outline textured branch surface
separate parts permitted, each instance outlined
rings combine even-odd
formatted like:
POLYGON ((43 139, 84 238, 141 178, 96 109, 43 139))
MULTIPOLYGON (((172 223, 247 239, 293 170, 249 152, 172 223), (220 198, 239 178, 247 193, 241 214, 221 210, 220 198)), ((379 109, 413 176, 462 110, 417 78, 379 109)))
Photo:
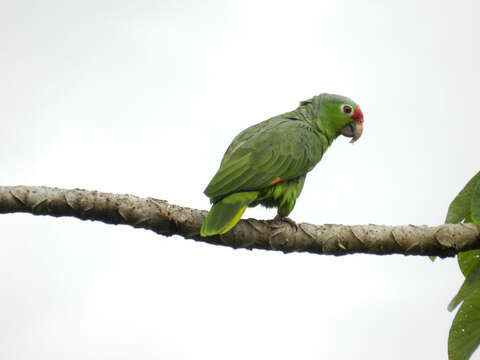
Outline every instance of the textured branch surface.
POLYGON ((0 213, 28 212, 35 215, 70 216, 85 220, 94 220, 112 224, 123 224, 150 230, 166 236, 179 235, 185 238, 209 243, 237 248, 275 250, 286 252, 307 252, 320 254, 339 255, 362 253, 385 255, 389 254, 426 255, 445 257, 454 256, 457 252, 480 248, 479 232, 473 224, 450 224, 433 227, 409 225, 404 226, 362 225, 352 226, 329 224, 319 226, 301 222, 296 229, 288 223, 279 223, 269 220, 259 220, 251 219, 243 220, 227 234, 205 238, 199 236, 199 230, 207 212, 170 204, 166 201, 152 198, 141 198, 131 195, 122 195, 77 189, 71 190, 47 187, 11 186, 13 187, 0 187, 0 213))

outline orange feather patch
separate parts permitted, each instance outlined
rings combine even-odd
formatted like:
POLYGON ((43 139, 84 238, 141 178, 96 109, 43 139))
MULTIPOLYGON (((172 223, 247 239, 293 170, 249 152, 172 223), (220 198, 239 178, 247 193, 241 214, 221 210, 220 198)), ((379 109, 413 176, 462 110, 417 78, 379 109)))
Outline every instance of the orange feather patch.
POLYGON ((274 185, 282 181, 283 180, 279 177, 275 178, 271 183, 271 185, 274 185))

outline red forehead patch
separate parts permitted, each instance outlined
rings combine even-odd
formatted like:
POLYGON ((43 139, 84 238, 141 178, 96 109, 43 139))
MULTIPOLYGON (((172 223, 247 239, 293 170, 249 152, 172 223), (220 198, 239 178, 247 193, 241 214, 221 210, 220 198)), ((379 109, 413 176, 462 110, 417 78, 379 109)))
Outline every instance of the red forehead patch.
POLYGON ((359 107, 357 106, 356 105, 353 116, 352 117, 356 122, 363 123, 364 121, 363 114, 359 107))

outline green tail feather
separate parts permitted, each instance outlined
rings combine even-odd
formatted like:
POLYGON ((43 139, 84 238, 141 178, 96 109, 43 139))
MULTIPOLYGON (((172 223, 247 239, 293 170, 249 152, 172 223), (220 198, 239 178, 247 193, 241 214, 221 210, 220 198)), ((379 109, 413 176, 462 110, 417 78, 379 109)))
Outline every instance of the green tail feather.
POLYGON ((213 205, 203 223, 199 234, 204 237, 219 234, 223 234, 227 232, 237 224, 246 209, 258 196, 258 191, 254 191, 250 192, 243 192, 231 194, 220 200, 213 205))

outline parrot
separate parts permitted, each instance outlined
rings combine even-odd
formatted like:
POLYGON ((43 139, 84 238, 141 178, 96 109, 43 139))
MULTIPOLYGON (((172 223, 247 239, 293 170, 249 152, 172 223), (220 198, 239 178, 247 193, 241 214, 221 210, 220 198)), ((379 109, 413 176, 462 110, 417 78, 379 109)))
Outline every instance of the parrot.
POLYGON ((340 134, 350 138, 352 143, 358 140, 362 134, 364 118, 360 107, 349 98, 339 95, 323 93, 300 103, 295 110, 276 116, 245 129, 236 136, 227 149, 220 163, 220 167, 203 192, 213 205, 204 220, 199 233, 203 237, 224 234, 233 228, 239 221, 247 207, 254 207, 260 204, 268 208, 277 207, 277 213, 274 220, 288 222, 296 227, 296 223, 288 217, 292 210, 303 188, 306 176, 322 158, 326 150, 340 134))

